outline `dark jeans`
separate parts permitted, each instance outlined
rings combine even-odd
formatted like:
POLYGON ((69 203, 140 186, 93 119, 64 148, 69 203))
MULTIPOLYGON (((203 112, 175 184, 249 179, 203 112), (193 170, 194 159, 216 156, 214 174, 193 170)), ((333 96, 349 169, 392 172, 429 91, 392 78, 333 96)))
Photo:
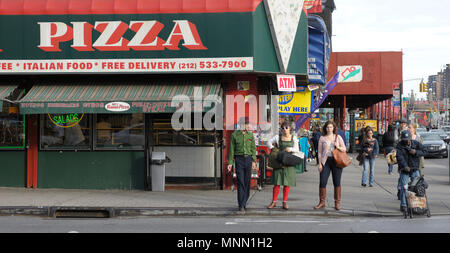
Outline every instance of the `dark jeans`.
POLYGON ((237 182, 238 194, 237 198, 239 207, 241 208, 245 208, 250 195, 251 170, 252 166, 252 156, 235 156, 235 165, 237 182))
POLYGON ((328 158, 320 174, 320 188, 326 188, 327 182, 331 172, 332 176, 334 188, 335 187, 341 186, 341 179, 342 171, 343 169, 337 167, 335 161, 333 157, 328 157, 328 158))

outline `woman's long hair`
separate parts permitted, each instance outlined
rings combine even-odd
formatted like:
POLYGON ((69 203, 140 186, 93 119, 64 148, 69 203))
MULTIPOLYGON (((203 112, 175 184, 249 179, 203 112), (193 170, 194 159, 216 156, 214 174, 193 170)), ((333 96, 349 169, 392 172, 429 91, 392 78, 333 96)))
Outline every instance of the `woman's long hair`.
POLYGON ((337 127, 334 121, 329 121, 331 120, 327 121, 323 126, 322 129, 322 133, 323 135, 327 135, 327 129, 326 131, 327 126, 331 124, 332 126, 333 124, 333 134, 337 134, 337 127))
POLYGON ((368 138, 368 133, 371 131, 373 134, 373 130, 370 126, 366 126, 366 128, 364 130, 364 140, 367 140, 368 138))

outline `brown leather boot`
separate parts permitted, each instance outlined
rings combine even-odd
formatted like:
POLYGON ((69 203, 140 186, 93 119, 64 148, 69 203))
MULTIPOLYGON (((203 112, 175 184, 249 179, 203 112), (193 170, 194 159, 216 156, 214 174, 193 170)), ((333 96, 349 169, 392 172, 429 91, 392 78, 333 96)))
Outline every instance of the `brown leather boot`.
POLYGON ((276 202, 273 202, 266 208, 271 209, 275 207, 276 207, 276 203, 278 202, 274 201, 276 202))
POLYGON ((337 186, 339 187, 335 187, 334 190, 335 207, 335 209, 339 211, 340 210, 341 210, 340 206, 341 198, 341 188, 342 190, 341 186, 337 186))
POLYGON ((321 209, 325 207, 326 193, 326 188, 319 188, 319 199, 320 201, 318 205, 313 208, 317 209, 321 209))

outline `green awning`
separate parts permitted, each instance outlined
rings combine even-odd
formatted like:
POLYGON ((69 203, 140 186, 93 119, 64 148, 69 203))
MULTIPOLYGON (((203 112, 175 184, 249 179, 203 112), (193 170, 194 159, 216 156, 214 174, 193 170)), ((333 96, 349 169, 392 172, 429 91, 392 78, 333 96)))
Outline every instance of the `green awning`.
MULTIPOLYGON (((20 114, 44 114, 49 113, 53 114, 74 113, 166 113, 175 112, 176 108, 171 106, 171 102, 174 97, 178 95, 183 95, 193 103, 194 99, 203 101, 206 99, 213 101, 209 95, 216 95, 221 97, 222 93, 220 84, 202 83, 189 82, 183 83, 139 83, 121 84, 109 83, 77 84, 73 83, 67 84, 40 84, 34 85, 30 91, 20 100, 20 114)), ((200 108, 204 111, 209 108, 200 108)))
POLYGON ((9 97, 14 90, 19 86, 17 85, 6 85, 0 84, 0 113, 3 109, 3 103, 5 98, 9 97))

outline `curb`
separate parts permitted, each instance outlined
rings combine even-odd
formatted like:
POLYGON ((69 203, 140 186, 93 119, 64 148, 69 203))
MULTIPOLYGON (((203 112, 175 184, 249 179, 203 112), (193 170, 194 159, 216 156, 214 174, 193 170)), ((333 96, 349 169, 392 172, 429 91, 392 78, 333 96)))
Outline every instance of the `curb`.
MULTIPOLYGON (((88 207, 58 206, 44 207, 22 206, 16 207, 0 207, 0 215, 6 216, 23 215, 57 218, 107 218, 130 217, 197 217, 204 216, 209 217, 214 216, 218 217, 239 216, 275 216, 279 217, 294 216, 315 216, 338 217, 403 217, 403 213, 399 212, 380 212, 344 209, 336 211, 332 208, 326 208, 322 210, 305 210, 300 209, 278 210, 256 209, 250 208, 244 212, 240 212, 234 208, 147 208, 105 207, 88 207)), ((450 215, 450 213, 432 213, 432 216, 450 215)))

